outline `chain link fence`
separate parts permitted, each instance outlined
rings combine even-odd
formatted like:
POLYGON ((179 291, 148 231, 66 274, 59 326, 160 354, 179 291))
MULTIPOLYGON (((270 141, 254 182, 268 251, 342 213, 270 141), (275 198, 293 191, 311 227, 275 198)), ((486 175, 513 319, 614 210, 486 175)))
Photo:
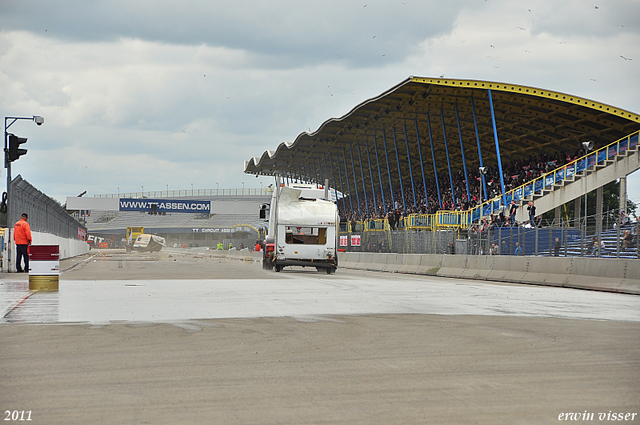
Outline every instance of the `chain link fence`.
POLYGON ((452 254, 456 252, 456 240, 458 236, 458 232, 450 230, 434 231, 411 230, 407 229, 395 230, 365 230, 360 226, 354 227, 341 225, 339 233, 340 239, 340 244, 339 248, 349 252, 367 252, 413 254, 445 253, 452 254))

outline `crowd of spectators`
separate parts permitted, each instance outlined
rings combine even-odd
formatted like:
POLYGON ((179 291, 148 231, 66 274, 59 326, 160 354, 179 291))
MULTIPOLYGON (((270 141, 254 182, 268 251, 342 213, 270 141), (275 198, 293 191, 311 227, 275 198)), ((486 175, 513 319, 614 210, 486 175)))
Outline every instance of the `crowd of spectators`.
MULTIPOLYGON (((382 195, 379 191, 373 194, 368 190, 366 197, 360 187, 357 192, 352 183, 350 189, 351 196, 339 200, 338 204, 341 221, 364 221, 372 219, 390 219, 389 223, 398 222, 404 217, 414 214, 433 214, 440 210, 466 211, 482 203, 481 199, 488 200, 502 194, 498 167, 486 166, 485 180, 487 188, 486 193, 481 186, 481 178, 478 168, 468 170, 468 197, 466 179, 463 171, 458 171, 449 178, 449 173, 439 173, 437 183, 435 178, 426 179, 426 197, 422 178, 414 178, 413 187, 410 180, 402 182, 402 191, 399 186, 393 188, 393 192, 384 188, 384 204, 382 195), (450 180, 453 180, 455 199, 453 199, 450 180), (438 197, 438 186, 440 190, 440 197, 438 197)), ((536 157, 532 156, 503 164, 503 175, 504 185, 507 192, 571 162, 586 154, 582 149, 577 149, 573 154, 558 153, 554 155, 542 154, 536 157)), ((501 211, 485 225, 490 226, 515 225, 509 218, 513 214, 509 214, 504 205, 505 211, 501 211)))

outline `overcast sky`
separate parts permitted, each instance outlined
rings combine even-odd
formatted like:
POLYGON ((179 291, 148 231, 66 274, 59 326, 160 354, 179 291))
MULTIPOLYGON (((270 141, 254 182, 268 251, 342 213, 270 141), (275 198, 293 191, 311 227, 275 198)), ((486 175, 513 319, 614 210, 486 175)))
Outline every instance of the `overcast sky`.
MULTIPOLYGON (((9 131, 28 139, 28 154, 12 164, 12 177, 20 175, 40 190, 62 202, 86 190, 88 195, 156 190, 235 188, 268 185, 272 180, 243 174, 244 161, 294 139, 303 131, 314 131, 327 119, 341 116, 357 105, 411 76, 479 79, 532 86, 580 96, 640 113, 640 2, 636 0, 470 0, 445 2, 441 0, 383 0, 162 1, 85 0, 41 1, 1 0, 0 7, 0 111, 6 116, 44 116, 45 124, 39 127, 28 121, 17 121, 9 131)), ((640 203, 640 172, 629 178, 629 197, 640 203)))

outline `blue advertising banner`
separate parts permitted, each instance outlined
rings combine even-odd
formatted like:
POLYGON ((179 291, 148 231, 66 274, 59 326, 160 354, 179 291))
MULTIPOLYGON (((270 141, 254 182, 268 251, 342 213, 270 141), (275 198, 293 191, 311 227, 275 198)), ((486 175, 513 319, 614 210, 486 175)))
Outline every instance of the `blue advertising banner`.
POLYGON ((160 212, 195 213, 211 213, 211 201, 185 200, 161 199, 139 199, 121 198, 119 201, 119 211, 141 211, 145 212, 149 211, 160 212))

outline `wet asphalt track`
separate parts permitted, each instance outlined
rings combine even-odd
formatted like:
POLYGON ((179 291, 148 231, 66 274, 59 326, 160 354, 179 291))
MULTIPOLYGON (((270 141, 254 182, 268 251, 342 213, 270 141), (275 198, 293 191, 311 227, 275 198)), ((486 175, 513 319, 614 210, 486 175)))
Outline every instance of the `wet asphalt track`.
POLYGON ((0 307, 3 314, 0 335, 1 410, 31 410, 33 423, 321 423, 480 423, 503 424, 557 423, 561 413, 640 412, 640 297, 589 291, 345 270, 329 275, 298 267, 278 273, 262 270, 257 262, 165 251, 156 256, 110 252, 61 262, 60 290, 56 293, 29 293, 26 275, 4 275, 0 282, 0 307))

